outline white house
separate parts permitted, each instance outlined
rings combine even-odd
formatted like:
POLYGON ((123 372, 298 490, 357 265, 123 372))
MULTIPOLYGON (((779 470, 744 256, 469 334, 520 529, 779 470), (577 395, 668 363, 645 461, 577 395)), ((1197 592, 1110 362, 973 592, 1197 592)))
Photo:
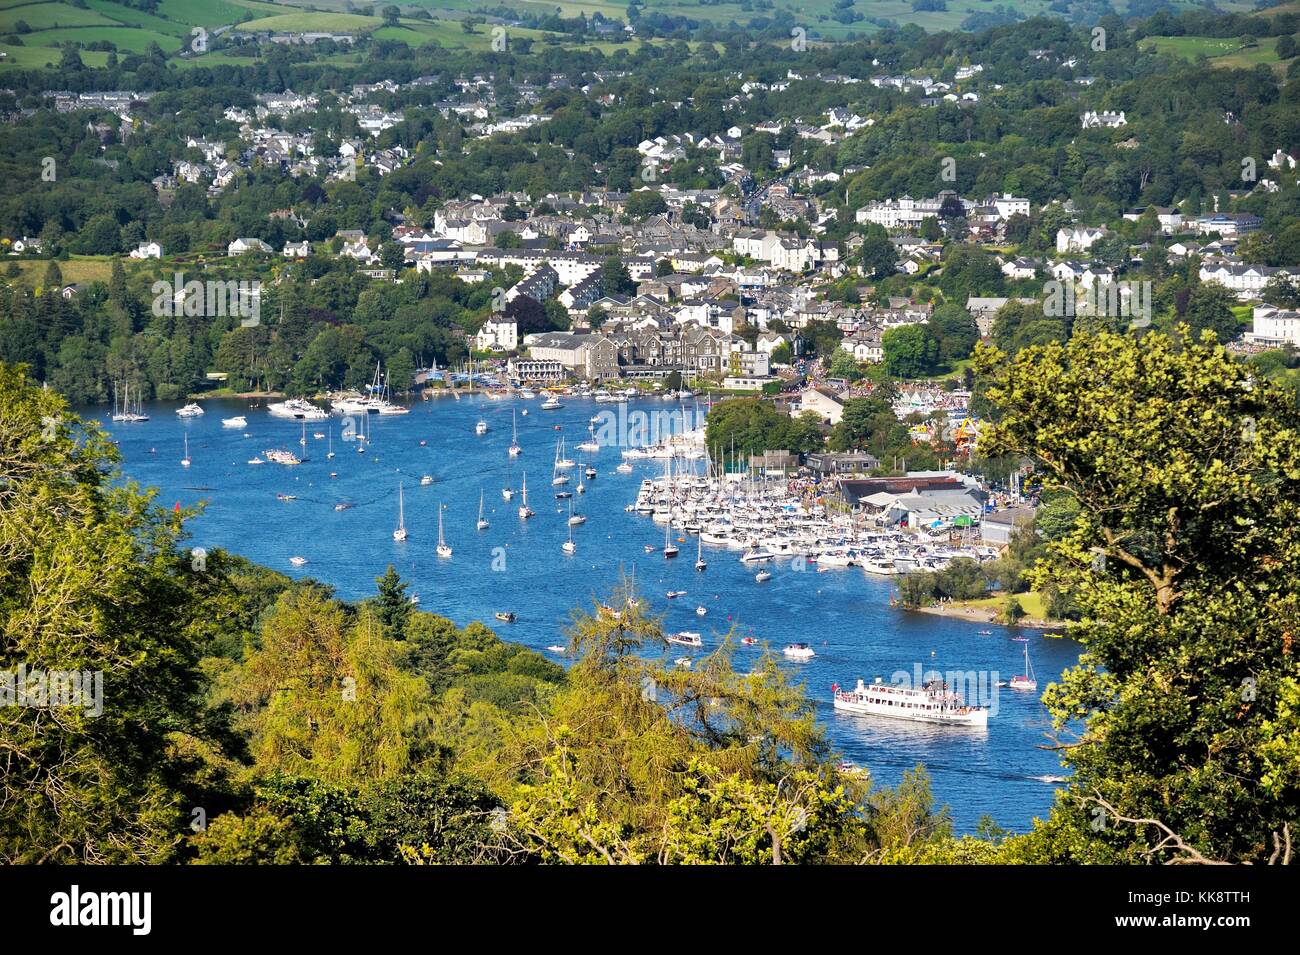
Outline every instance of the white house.
POLYGON ((518 349, 518 328, 516 320, 493 316, 481 327, 475 337, 475 348, 481 351, 512 351, 518 349))
POLYGON ((269 245, 260 239, 252 238, 238 238, 228 244, 228 256, 239 256, 249 252, 268 253, 273 251, 269 245))
POLYGON ((285 242, 282 253, 285 258, 306 258, 310 253, 310 244, 305 240, 298 242, 285 242))
POLYGON ((1059 230, 1056 237, 1056 249, 1058 253, 1079 252, 1087 252, 1095 242, 1107 234, 1107 230, 1103 227, 1096 228, 1080 227, 1073 227, 1059 230))
POLYGON ((142 242, 128 254, 131 259, 160 259, 163 254, 163 248, 158 242, 142 242))

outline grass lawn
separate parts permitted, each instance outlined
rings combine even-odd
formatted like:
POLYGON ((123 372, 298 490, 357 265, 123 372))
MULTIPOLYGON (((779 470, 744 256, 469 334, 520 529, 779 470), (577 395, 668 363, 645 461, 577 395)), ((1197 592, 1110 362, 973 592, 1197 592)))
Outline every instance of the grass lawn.
MULTIPOLYGON (((83 284, 95 281, 108 282, 111 276, 112 262, 115 257, 109 256, 74 256, 66 261, 59 261, 58 265, 63 277, 64 284, 83 284)), ((13 259, 13 263, 18 265, 21 272, 18 281, 30 288, 41 284, 49 264, 49 259, 29 259, 21 260, 13 259)), ((0 264, 0 270, 8 269, 8 263, 0 264)), ((130 271, 128 260, 124 260, 124 268, 130 271)))
MULTIPOLYGON (((1026 612, 1028 617, 1039 620, 1046 619, 1046 608, 1042 597, 1036 590, 1014 595, 1026 612)), ((1000 594, 996 596, 965 601, 955 601, 948 606, 954 609, 962 609, 969 608, 996 611, 1000 611, 1006 600, 1006 595, 1000 594)))

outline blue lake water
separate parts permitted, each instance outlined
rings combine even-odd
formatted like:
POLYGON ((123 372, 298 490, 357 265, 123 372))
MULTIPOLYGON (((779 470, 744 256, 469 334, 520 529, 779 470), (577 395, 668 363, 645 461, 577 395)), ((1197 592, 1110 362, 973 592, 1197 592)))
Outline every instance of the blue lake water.
MULTIPOLYGON (((572 609, 607 594, 626 572, 670 630, 701 630, 707 650, 731 625, 778 648, 795 641, 811 643, 818 656, 809 662, 783 662, 802 679, 835 749, 889 786, 919 762, 928 766, 937 800, 949 806, 958 832, 970 832, 985 814, 1007 829, 1023 831, 1052 805, 1054 786, 1042 778, 1063 773, 1054 754, 1046 750, 1050 721, 1036 694, 1001 690, 987 730, 938 727, 838 713, 830 705, 830 686, 921 667, 943 671, 994 671, 1004 679, 1022 671, 1022 645, 1005 628, 897 610, 889 606, 890 583, 852 568, 795 573, 788 559, 771 566, 773 579, 759 585, 734 551, 706 546, 707 572, 694 571, 695 538, 684 539, 676 561, 644 550, 646 544, 663 545, 663 527, 623 508, 634 500, 641 479, 662 474, 662 461, 637 461, 633 474, 617 475, 618 447, 583 456, 572 448, 584 439, 591 415, 619 408, 567 397, 561 410, 542 411, 540 401, 490 400, 482 395, 417 403, 406 416, 369 416, 367 453, 340 439, 341 418, 306 423, 308 459, 299 467, 246 463, 271 447, 301 452, 301 423, 275 418, 243 401, 206 401, 204 417, 179 419, 172 403, 151 404, 149 423, 112 424, 105 409, 82 410, 102 423, 120 444, 126 476, 159 490, 162 505, 205 503, 205 513, 188 524, 192 547, 223 547, 294 577, 309 576, 332 585, 345 599, 371 596, 376 579, 391 562, 421 598, 421 607, 463 624, 480 619, 504 637, 539 650, 560 642, 572 609), (556 439, 564 435, 572 458, 591 458, 600 475, 573 501, 588 523, 574 528, 577 555, 566 557, 568 502, 555 500, 550 482, 556 439), (501 487, 518 489, 526 472, 534 519, 518 519, 519 496, 504 502, 501 487), (399 482, 403 483, 409 541, 394 542, 399 482), (440 502, 453 557, 441 560, 434 553, 440 502), (530 410, 518 420, 521 457, 509 459, 512 408, 530 410), (475 530, 481 488, 490 529, 475 530), (246 429, 223 429, 222 417, 245 415, 246 429), (515 624, 494 621, 497 610, 515 611, 515 624), (327 459, 327 439, 313 439, 314 432, 332 435, 334 459, 327 459), (484 437, 473 432, 480 416, 491 426, 484 437), (187 435, 192 466, 181 467, 187 435), (297 554, 310 562, 299 569, 288 563, 297 554), (687 595, 668 601, 667 590, 685 590, 687 595)), ((1031 631, 1027 645, 1041 688, 1077 659, 1077 643, 1031 631)), ((662 402, 648 400, 629 405, 655 411, 662 402)), ((736 665, 757 650, 741 646, 736 665)))

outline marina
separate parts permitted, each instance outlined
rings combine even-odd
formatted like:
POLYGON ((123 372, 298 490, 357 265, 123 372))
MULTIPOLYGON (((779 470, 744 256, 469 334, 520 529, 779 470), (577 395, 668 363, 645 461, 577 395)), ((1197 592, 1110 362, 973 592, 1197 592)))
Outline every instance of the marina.
MULTIPOLYGON (((678 458, 623 454, 615 445, 582 452, 581 473, 595 469, 582 498, 583 524, 569 524, 570 500, 524 498, 526 460, 544 475, 553 473, 559 438, 569 447, 592 436, 592 417, 620 407, 573 395, 545 415, 520 413, 543 399, 478 395, 414 404, 406 415, 366 414, 351 432, 334 417, 320 426, 337 458, 278 450, 298 446, 304 425, 234 400, 206 399, 207 416, 178 417, 175 404, 152 404, 150 423, 113 424, 108 409, 91 409, 122 449, 124 475, 160 489, 159 504, 206 507, 187 524, 190 546, 225 547, 289 576, 319 579, 347 599, 366 598, 390 562, 422 597, 421 608, 466 624, 474 620, 507 629, 502 635, 565 662, 565 628, 575 607, 591 608, 626 576, 633 581, 667 633, 698 633, 700 644, 647 649, 670 663, 702 659, 732 632, 737 669, 767 649, 802 683, 834 748, 889 786, 918 763, 926 763, 938 801, 951 803, 957 831, 972 832, 981 814, 1019 832, 1049 808, 1061 769, 1054 755, 1039 748, 1051 726, 1036 692, 1002 691, 999 710, 983 729, 914 723, 836 708, 831 687, 908 671, 919 661, 940 671, 991 671, 1004 681, 1025 671, 1025 647, 1013 642, 1014 630, 891 608, 891 576, 869 572, 865 558, 951 559, 962 548, 890 532, 804 507, 779 484, 712 475, 703 455, 688 456, 694 440, 675 436, 670 445, 688 451, 678 458), (439 515, 451 558, 437 556, 439 515), (221 418, 246 417, 244 429, 223 428, 221 418), (665 539, 684 559, 664 560, 665 539), (472 436, 479 419, 490 425, 486 435, 472 436), (250 466, 262 458, 294 467, 250 466), (754 579, 760 567, 773 575, 760 585, 754 579), (739 557, 754 550, 765 559, 742 562, 739 557)), ((1024 633, 1041 687, 1078 657, 1075 643, 1024 633)), ((641 399, 628 407, 680 407, 657 399, 641 399)))

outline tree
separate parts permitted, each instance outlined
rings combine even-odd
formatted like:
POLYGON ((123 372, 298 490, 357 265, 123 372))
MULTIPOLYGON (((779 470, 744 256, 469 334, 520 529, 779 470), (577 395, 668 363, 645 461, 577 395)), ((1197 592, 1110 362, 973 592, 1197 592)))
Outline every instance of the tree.
POLYGON ((383 575, 376 578, 377 594, 374 599, 377 620, 397 639, 404 638, 406 623, 413 608, 406 593, 408 584, 402 581, 394 566, 390 564, 383 575))
POLYGON ((1200 283, 1192 289, 1180 319, 1186 322, 1194 336, 1205 330, 1213 332, 1220 342, 1226 342, 1234 339, 1240 335, 1240 326, 1231 308, 1238 303, 1232 292, 1217 283, 1200 283))
POLYGON ((860 252, 860 262, 865 273, 874 279, 883 279, 895 274, 895 267, 898 260, 898 250, 886 236, 869 236, 863 240, 860 252))
POLYGON ((939 357, 939 345, 926 325, 913 324, 897 327, 886 331, 882 339, 885 370, 892 376, 904 379, 926 377, 936 370, 939 357))
POLYGON ((659 215, 667 212, 667 203, 658 191, 647 189, 641 189, 630 193, 625 205, 625 213, 633 219, 639 221, 654 215, 659 215))
POLYGON ((938 357, 942 363, 951 363, 969 357, 979 339, 978 327, 973 316, 957 303, 944 303, 933 312, 927 324, 930 334, 938 343, 938 357))
POLYGON ((0 516, 0 604, 4 609, 0 672, 16 673, 21 662, 31 676, 79 671, 85 682, 57 681, 70 690, 57 705, 32 683, 27 690, 38 705, 0 705, 0 748, 5 752, 5 771, 0 776, 0 858, 9 863, 157 863, 173 861, 192 806, 206 804, 222 774, 214 768, 205 783, 203 752, 224 759, 238 751, 202 699, 197 636, 204 626, 203 595, 221 576, 221 554, 206 555, 203 563, 177 551, 184 520, 152 504, 148 496, 116 479, 117 452, 103 431, 69 413, 64 398, 31 382, 19 368, 0 364, 0 408, 4 408, 5 438, 0 444, 0 473, 5 475, 6 490, 0 516))
POLYGON ((773 349, 770 357, 773 364, 780 365, 785 365, 790 364, 793 360, 793 352, 789 342, 782 342, 773 349))
POLYGON ((634 294, 636 290, 636 284, 618 256, 611 256, 602 264, 601 271, 602 286, 606 294, 615 295, 625 295, 634 294))
POLYGON ((887 435, 898 423, 891 406, 885 399, 874 396, 852 398, 845 402, 841 418, 833 427, 830 441, 832 449, 840 451, 861 450, 871 447, 878 437, 887 435))
POLYGON ((841 347, 836 349, 830 359, 828 372, 831 377, 850 380, 857 380, 861 375, 857 361, 851 353, 841 347))
POLYGON ((380 261, 383 268, 399 272, 405 267, 405 248, 398 242, 389 242, 382 245, 380 251, 380 261))
POLYGON ((1104 332, 1078 334, 1067 343, 1026 348, 1013 358, 981 345, 974 360, 1001 418, 981 435, 981 453, 1029 457, 1048 491, 1068 494, 1078 504, 1070 531, 1046 544, 1046 557, 1029 574, 1031 581, 1058 585, 1079 603, 1082 620, 1071 632, 1086 649, 1083 658, 1043 694, 1058 733, 1067 736, 1061 757, 1074 773, 1048 819, 1015 846, 1015 857, 1035 861, 1177 861, 1197 852, 1224 861, 1264 861, 1300 817, 1300 713, 1290 703, 1298 675, 1290 635, 1300 623, 1300 595, 1295 582, 1300 546, 1300 415, 1291 396, 1231 357, 1209 334, 1135 337, 1104 332), (1073 720, 1084 721, 1081 735, 1067 733, 1073 720))

